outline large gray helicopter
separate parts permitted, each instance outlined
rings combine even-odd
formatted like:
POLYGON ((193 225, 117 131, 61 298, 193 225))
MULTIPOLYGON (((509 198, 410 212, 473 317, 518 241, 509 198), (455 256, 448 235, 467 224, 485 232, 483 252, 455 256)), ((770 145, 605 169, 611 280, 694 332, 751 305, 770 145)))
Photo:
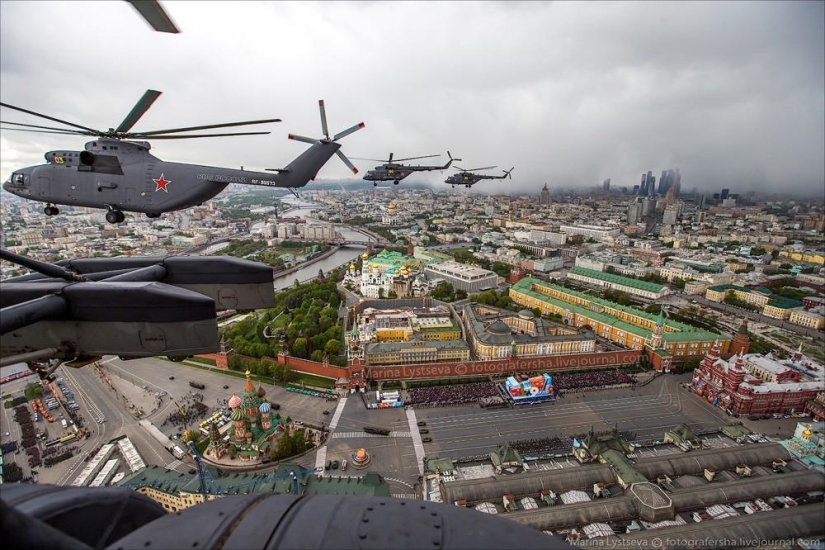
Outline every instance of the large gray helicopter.
POLYGON ((266 169, 276 174, 161 161, 150 153, 150 143, 139 139, 179 139, 266 134, 270 132, 247 132, 200 134, 187 134, 183 132, 277 122, 281 119, 272 119, 216 124, 142 132, 130 132, 133 126, 160 95, 158 91, 148 90, 118 127, 101 131, 3 103, 0 106, 69 126, 64 128, 0 121, 5 124, 22 127, 1 129, 58 134, 96 136, 95 140, 86 143, 84 151, 51 151, 45 154, 46 164, 15 170, 3 185, 4 189, 21 197, 46 203, 45 214, 52 216, 60 213, 55 204, 107 209, 106 220, 110 223, 124 222, 124 211, 145 213, 149 218, 157 218, 162 213, 184 209, 201 204, 218 194, 231 183, 294 189, 305 186, 333 155, 337 155, 354 173, 359 172, 341 151, 338 140, 364 127, 363 121, 329 138, 323 99, 319 104, 324 137, 316 139, 290 134, 288 138, 313 145, 283 169, 266 169))
POLYGON ((436 157, 441 155, 433 155, 396 159, 393 162, 393 153, 390 153, 389 159, 385 160, 375 159, 364 159, 356 158, 356 160, 370 160, 385 163, 367 172, 363 179, 369 181, 373 181, 375 187, 379 181, 393 181, 394 185, 398 185, 399 182, 414 172, 423 171, 445 170, 449 168, 454 161, 459 161, 462 159, 453 159, 449 151, 446 152, 450 160, 443 166, 427 166, 415 165, 417 166, 399 164, 404 161, 436 157))
POLYGON ((453 188, 457 185, 464 185, 468 188, 482 180, 489 179, 503 179, 509 177, 514 168, 512 168, 508 171, 502 171, 505 173, 500 176, 495 176, 479 174, 474 173, 474 171, 487 170, 495 168, 497 167, 495 166, 481 168, 465 169, 458 167, 454 167, 459 170, 458 172, 449 176, 445 181, 445 183, 451 184, 453 188))

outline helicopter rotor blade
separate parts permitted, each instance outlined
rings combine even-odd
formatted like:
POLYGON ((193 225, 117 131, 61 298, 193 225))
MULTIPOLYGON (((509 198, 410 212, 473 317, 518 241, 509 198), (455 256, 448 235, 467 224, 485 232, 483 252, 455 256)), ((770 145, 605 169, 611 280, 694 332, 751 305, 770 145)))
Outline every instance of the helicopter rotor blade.
POLYGON ((481 167, 469 169, 463 171, 476 171, 487 170, 496 168, 496 166, 491 166, 487 167, 481 167))
POLYGON ((358 170, 343 153, 339 150, 336 150, 336 154, 347 166, 353 173, 353 174, 357 174, 358 170))
POLYGON ((81 135, 90 135, 94 136, 95 134, 77 131, 67 130, 59 131, 45 130, 41 130, 22 128, 8 128, 0 127, 0 131, 16 131, 36 133, 53 134, 70 135, 74 136, 81 135))
POLYGON ((389 162, 385 159, 375 159, 367 158, 353 157, 349 157, 353 160, 363 160, 377 162, 386 163, 389 162))
POLYGON ((127 0, 152 27, 158 32, 175 33, 181 32, 177 28, 174 23, 157 0, 127 0))
MULTIPOLYGON (((116 129, 115 131, 119 133, 124 133, 129 131, 133 126, 151 106, 154 102, 161 94, 159 91, 148 89, 132 110, 116 129)), ((133 5, 137 4, 136 1, 133 5)))
POLYGON ((87 131, 93 133, 93 135, 102 135, 103 132, 77 124, 32 111, 0 102, 0 106, 5 107, 41 118, 87 131))
POLYGON ((395 162, 399 162, 412 160, 430 158, 438 157, 441 155, 429 155, 425 156, 411 157, 408 158, 396 159, 395 162))
POLYGON ((288 139, 294 140, 306 143, 313 144, 314 144, 320 141, 319 140, 298 135, 293 134, 289 134, 288 139))
POLYGON ((256 135, 266 135, 272 132, 240 132, 238 133, 229 133, 207 134, 174 135, 160 135, 151 137, 154 140, 189 139, 199 138, 222 137, 233 136, 256 135))
POLYGON ((391 163, 392 163, 393 159, 394 153, 391 152, 389 155, 388 161, 386 162, 391 163))
POLYGON ((361 122, 335 135, 332 140, 336 141, 365 127, 365 123, 361 122))
POLYGON ((236 122, 197 126, 144 132, 127 133, 126 136, 130 138, 139 138, 167 134, 208 129, 232 127, 270 123, 282 121, 280 119, 266 119, 262 120, 236 122))
POLYGON ((319 107, 321 119, 322 127, 323 134, 328 141, 330 139, 329 135, 326 115, 325 110, 324 100, 319 100, 319 107))
MULTIPOLYGON (((5 121, 0 121, 0 124, 7 124, 17 126, 47 130, 53 130, 57 131, 61 133, 65 133, 79 135, 89 135, 89 133, 84 131, 76 130, 72 130, 64 128, 51 127, 13 122, 5 121)), ((12 128, 6 128, 9 130, 13 130, 12 128)))

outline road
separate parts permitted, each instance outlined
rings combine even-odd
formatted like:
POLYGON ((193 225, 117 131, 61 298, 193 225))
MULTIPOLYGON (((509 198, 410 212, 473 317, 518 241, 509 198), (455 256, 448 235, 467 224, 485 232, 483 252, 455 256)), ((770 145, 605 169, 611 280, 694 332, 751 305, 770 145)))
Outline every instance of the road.
POLYGON ((701 296, 695 295, 690 295, 690 297, 675 295, 670 295, 658 301, 680 307, 687 307, 691 305, 697 305, 724 313, 730 316, 734 316, 738 319, 745 317, 751 320, 781 328, 785 330, 791 331, 799 335, 805 336, 819 340, 825 340, 825 331, 813 329, 789 323, 789 322, 765 316, 759 313, 722 303, 710 301, 701 296))

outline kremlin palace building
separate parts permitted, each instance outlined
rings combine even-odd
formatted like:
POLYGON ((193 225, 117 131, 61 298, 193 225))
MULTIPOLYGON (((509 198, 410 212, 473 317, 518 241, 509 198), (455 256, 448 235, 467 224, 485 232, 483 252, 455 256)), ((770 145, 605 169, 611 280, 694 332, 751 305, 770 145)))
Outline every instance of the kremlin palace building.
POLYGON ((580 292, 532 278, 524 278, 512 285, 509 292, 510 298, 521 306, 531 309, 538 308, 543 315, 556 314, 561 315, 565 324, 590 329, 598 336, 631 349, 653 348, 677 361, 693 357, 701 357, 707 354, 718 340, 720 354, 726 356, 737 351, 731 347, 732 341, 727 337, 669 319, 664 319, 635 308, 624 306, 580 292), (657 334, 657 324, 660 329, 661 334, 657 334))

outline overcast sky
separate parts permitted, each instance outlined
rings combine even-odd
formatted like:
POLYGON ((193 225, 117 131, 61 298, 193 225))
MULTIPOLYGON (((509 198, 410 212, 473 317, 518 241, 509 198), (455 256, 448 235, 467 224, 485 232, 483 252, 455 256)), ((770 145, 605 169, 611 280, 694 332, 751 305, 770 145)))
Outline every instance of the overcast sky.
MULTIPOLYGON (((317 100, 325 98, 331 134, 364 120, 367 128, 342 139, 343 151, 350 157, 410 156, 453 153, 465 168, 491 165, 514 170, 512 181, 479 183, 476 190, 537 192, 546 181, 550 188, 594 186, 611 177, 613 187, 637 185, 641 172, 680 168, 683 190, 768 190, 822 193, 825 180, 825 51, 823 2, 729 2, 549 3, 437 2, 162 2, 182 34, 155 33, 127 2, 24 2, 0 1, 0 95, 4 102, 100 129, 117 126, 148 87, 164 93, 133 129, 137 131, 261 118, 282 118, 283 123, 269 125, 272 135, 153 143, 153 154, 164 160, 253 169, 284 166, 308 146, 285 139, 289 132, 315 137, 321 134, 317 100)), ((4 131, 0 135, 0 176, 4 181, 14 168, 43 163, 43 152, 56 149, 82 150, 86 138, 4 131)), ((335 157, 319 173, 319 179, 351 177, 345 166, 335 157)), ((4 108, 2 120, 52 125, 4 108)), ((447 173, 434 172, 416 180, 442 186, 447 173)), ((354 160, 362 174, 377 163, 354 160)))

